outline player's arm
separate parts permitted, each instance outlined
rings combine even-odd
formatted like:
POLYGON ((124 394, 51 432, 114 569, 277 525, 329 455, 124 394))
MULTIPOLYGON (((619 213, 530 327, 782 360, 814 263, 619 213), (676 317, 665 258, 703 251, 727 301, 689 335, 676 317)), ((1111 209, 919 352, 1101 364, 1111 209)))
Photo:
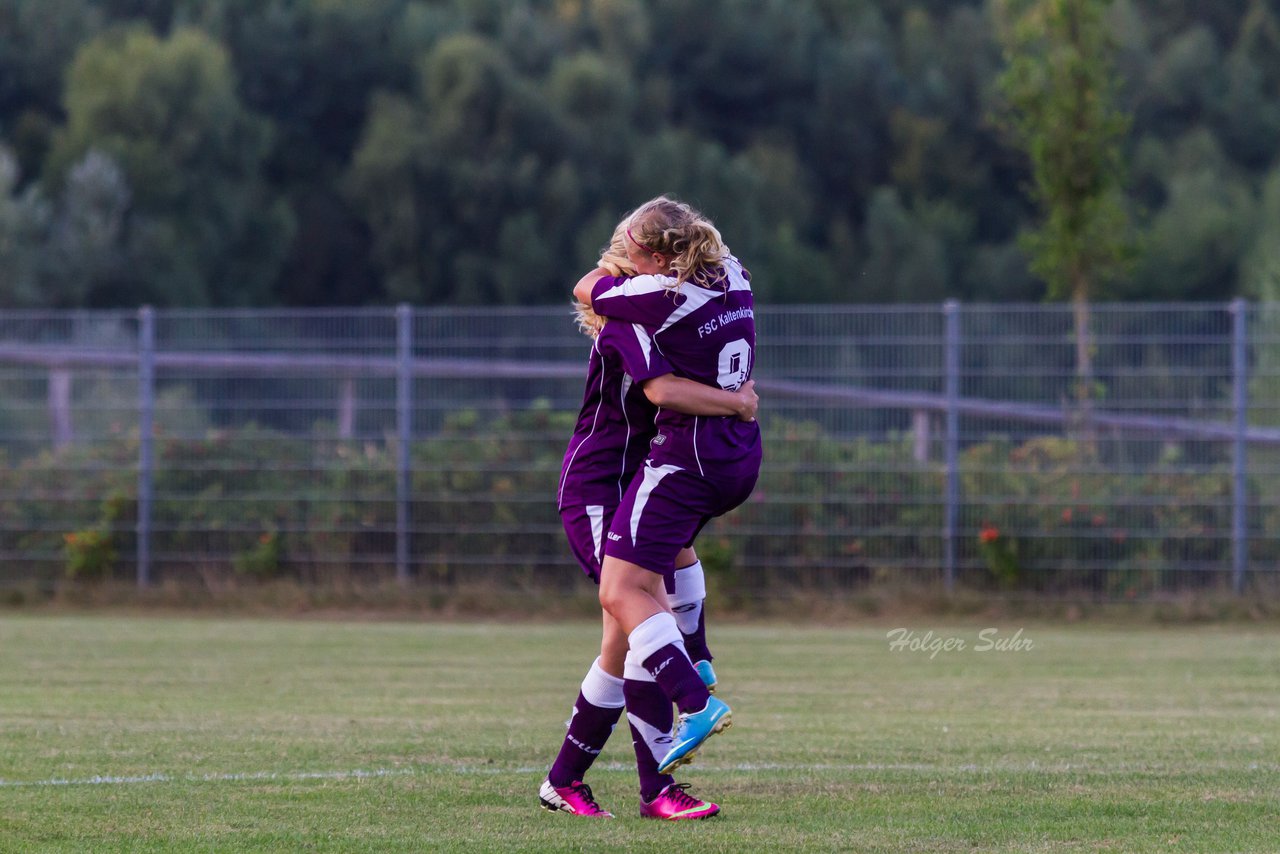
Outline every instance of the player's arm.
POLYGON ((604 345, 621 360, 625 370, 641 388, 648 399, 656 405, 691 415, 736 417, 744 421, 754 421, 759 402, 752 382, 744 383, 736 392, 675 376, 669 363, 655 342, 650 331, 639 324, 610 324, 607 331, 612 332, 604 345))
POLYGON ((601 278, 610 275, 609 271, 601 267, 597 267, 582 277, 575 286, 573 293, 576 300, 588 307, 592 307, 592 292, 595 285, 601 278))
POLYGON ((754 421, 758 408, 758 396, 754 391, 754 381, 747 381, 736 391, 729 391, 679 377, 669 373, 645 381, 642 388, 647 398, 657 406, 672 409, 685 414, 711 416, 734 416, 743 421, 754 421))
POLYGON ((587 273, 574 287, 575 299, 591 307, 598 315, 627 322, 661 326, 674 308, 671 288, 675 280, 666 276, 647 275, 629 276, 614 276, 602 267, 587 273))

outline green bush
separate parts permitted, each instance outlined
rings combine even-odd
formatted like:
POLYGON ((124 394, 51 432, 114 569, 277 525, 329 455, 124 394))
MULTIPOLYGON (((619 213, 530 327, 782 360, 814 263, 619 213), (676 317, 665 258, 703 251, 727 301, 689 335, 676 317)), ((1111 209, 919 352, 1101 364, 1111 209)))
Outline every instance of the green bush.
POLYGON ((109 495, 101 504, 101 515, 97 523, 90 527, 63 534, 63 551, 66 562, 65 573, 68 578, 84 581, 100 581, 110 576, 118 560, 116 525, 124 514, 129 500, 122 492, 117 491, 109 495))
POLYGON ((283 552, 281 535, 274 531, 268 531, 261 534, 254 545, 248 549, 232 556, 232 565, 237 574, 265 580, 278 577, 281 573, 283 552))
MULTIPOLYGON (((1122 596, 1221 578, 1230 560, 1230 474, 1225 465, 1189 466, 1173 452, 1152 464, 1126 466, 1097 448, 1057 436, 1018 442, 996 439, 967 446, 960 460, 962 503, 957 541, 960 581, 973 586, 1054 590, 1085 588, 1122 596)), ((151 550, 155 577, 383 581, 394 576, 396 550, 396 449, 394 439, 373 442, 290 436, 257 426, 231 431, 209 431, 199 438, 158 437, 156 447, 151 550)), ((879 580, 937 580, 943 559, 945 471, 937 461, 916 461, 910 435, 878 441, 833 436, 815 424, 774 420, 768 426, 764 468, 755 493, 744 506, 708 526, 699 543, 706 566, 722 588, 753 590, 782 586, 841 588, 879 580)), ((471 410, 454 413, 435 434, 415 441, 411 451, 410 557, 418 577, 440 585, 489 578, 517 584, 576 580, 553 499, 574 413, 537 408, 487 417, 471 410)), ((26 573, 63 573, 77 579, 107 578, 128 568, 136 552, 137 437, 120 437, 0 466, 0 513, 13 523, 0 530, 0 552, 23 555, 26 573)), ((1280 531, 1279 489, 1260 473, 1250 483, 1254 533, 1280 531)), ((1279 559, 1280 541, 1269 534, 1255 538, 1251 558, 1255 563, 1279 559)))
MULTIPOLYGON (((1121 462, 1105 458, 1094 444, 1057 437, 1040 437, 1016 444, 995 440, 966 448, 961 462, 965 511, 970 529, 998 529, 1001 548, 1017 558, 1012 573, 1027 583, 1050 588, 1086 587, 1127 594, 1178 585, 1208 576, 1199 570, 1225 567, 1229 556, 1231 478, 1227 471, 1185 466, 1174 453, 1153 464, 1127 471, 1121 462)), ((976 543, 981 563, 991 566, 993 548, 976 543)), ((1011 573, 992 568, 992 574, 1007 581, 1011 573)))

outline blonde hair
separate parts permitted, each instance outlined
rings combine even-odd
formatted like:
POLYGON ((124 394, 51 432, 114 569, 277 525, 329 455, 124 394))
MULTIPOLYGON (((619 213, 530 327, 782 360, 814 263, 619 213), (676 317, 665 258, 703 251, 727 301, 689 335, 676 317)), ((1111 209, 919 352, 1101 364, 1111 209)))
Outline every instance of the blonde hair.
MULTIPOLYGON (((626 250, 626 229, 629 221, 625 220, 615 228, 609 243, 602 251, 598 266, 605 269, 613 276, 631 276, 635 274, 626 250)), ((575 300, 573 306, 576 322, 580 331, 589 337, 594 338, 598 335, 607 319, 595 313, 590 306, 575 300)))
POLYGON ((664 196, 659 196, 643 204, 630 214, 623 224, 631 229, 631 238, 648 250, 672 258, 670 266, 676 280, 674 290, 688 280, 702 286, 725 285, 723 266, 730 254, 714 224, 691 206, 664 196))

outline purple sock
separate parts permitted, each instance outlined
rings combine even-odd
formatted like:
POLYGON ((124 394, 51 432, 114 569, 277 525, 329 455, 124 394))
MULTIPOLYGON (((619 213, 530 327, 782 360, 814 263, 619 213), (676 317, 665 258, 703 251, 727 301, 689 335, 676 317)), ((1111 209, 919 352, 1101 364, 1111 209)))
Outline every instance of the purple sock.
POLYGON ((583 780, 586 773, 603 748, 622 712, 622 708, 608 708, 591 704, 580 691, 569 724, 568 732, 559 753, 550 770, 548 778, 553 786, 564 787, 583 780))
MULTIPOLYGON (((696 627, 692 632, 685 634, 682 627, 681 633, 689 658, 694 662, 705 660, 710 662, 713 658, 706 643, 705 618, 705 612, 699 607, 696 627)), ((677 619, 679 620, 680 614, 677 608, 677 619)), ((691 609, 698 606, 692 605, 687 607, 691 609)))
POLYGON ((643 665, 668 697, 674 701, 682 713, 698 712, 705 707, 710 695, 685 651, 675 644, 666 644, 644 659, 643 665))
POLYGON ((624 683, 627 715, 631 730, 636 757, 641 797, 646 801, 652 801, 662 789, 674 782, 673 776, 657 773, 657 762, 670 748, 674 718, 671 701, 657 684, 646 675, 644 679, 627 678, 624 683))

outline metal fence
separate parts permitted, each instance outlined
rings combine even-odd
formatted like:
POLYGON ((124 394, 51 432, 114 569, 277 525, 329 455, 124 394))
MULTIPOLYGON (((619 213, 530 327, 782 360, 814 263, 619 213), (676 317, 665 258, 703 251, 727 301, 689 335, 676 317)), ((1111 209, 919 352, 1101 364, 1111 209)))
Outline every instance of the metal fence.
MULTIPOLYGON (((454 585, 474 577, 529 584, 575 584, 553 499, 561 457, 581 399, 587 347, 565 309, 398 309, 0 313, 0 584, 47 584, 66 575, 212 583, 236 576, 454 585)), ((766 444, 765 468, 752 502, 708 527, 698 545, 712 574, 748 593, 785 585, 836 591, 899 578, 945 586, 1129 596, 1186 588, 1272 590, 1280 553, 1280 305, 1097 305, 1089 313, 1088 372, 1078 364, 1076 319, 1068 305, 761 306, 757 374, 766 444)))

